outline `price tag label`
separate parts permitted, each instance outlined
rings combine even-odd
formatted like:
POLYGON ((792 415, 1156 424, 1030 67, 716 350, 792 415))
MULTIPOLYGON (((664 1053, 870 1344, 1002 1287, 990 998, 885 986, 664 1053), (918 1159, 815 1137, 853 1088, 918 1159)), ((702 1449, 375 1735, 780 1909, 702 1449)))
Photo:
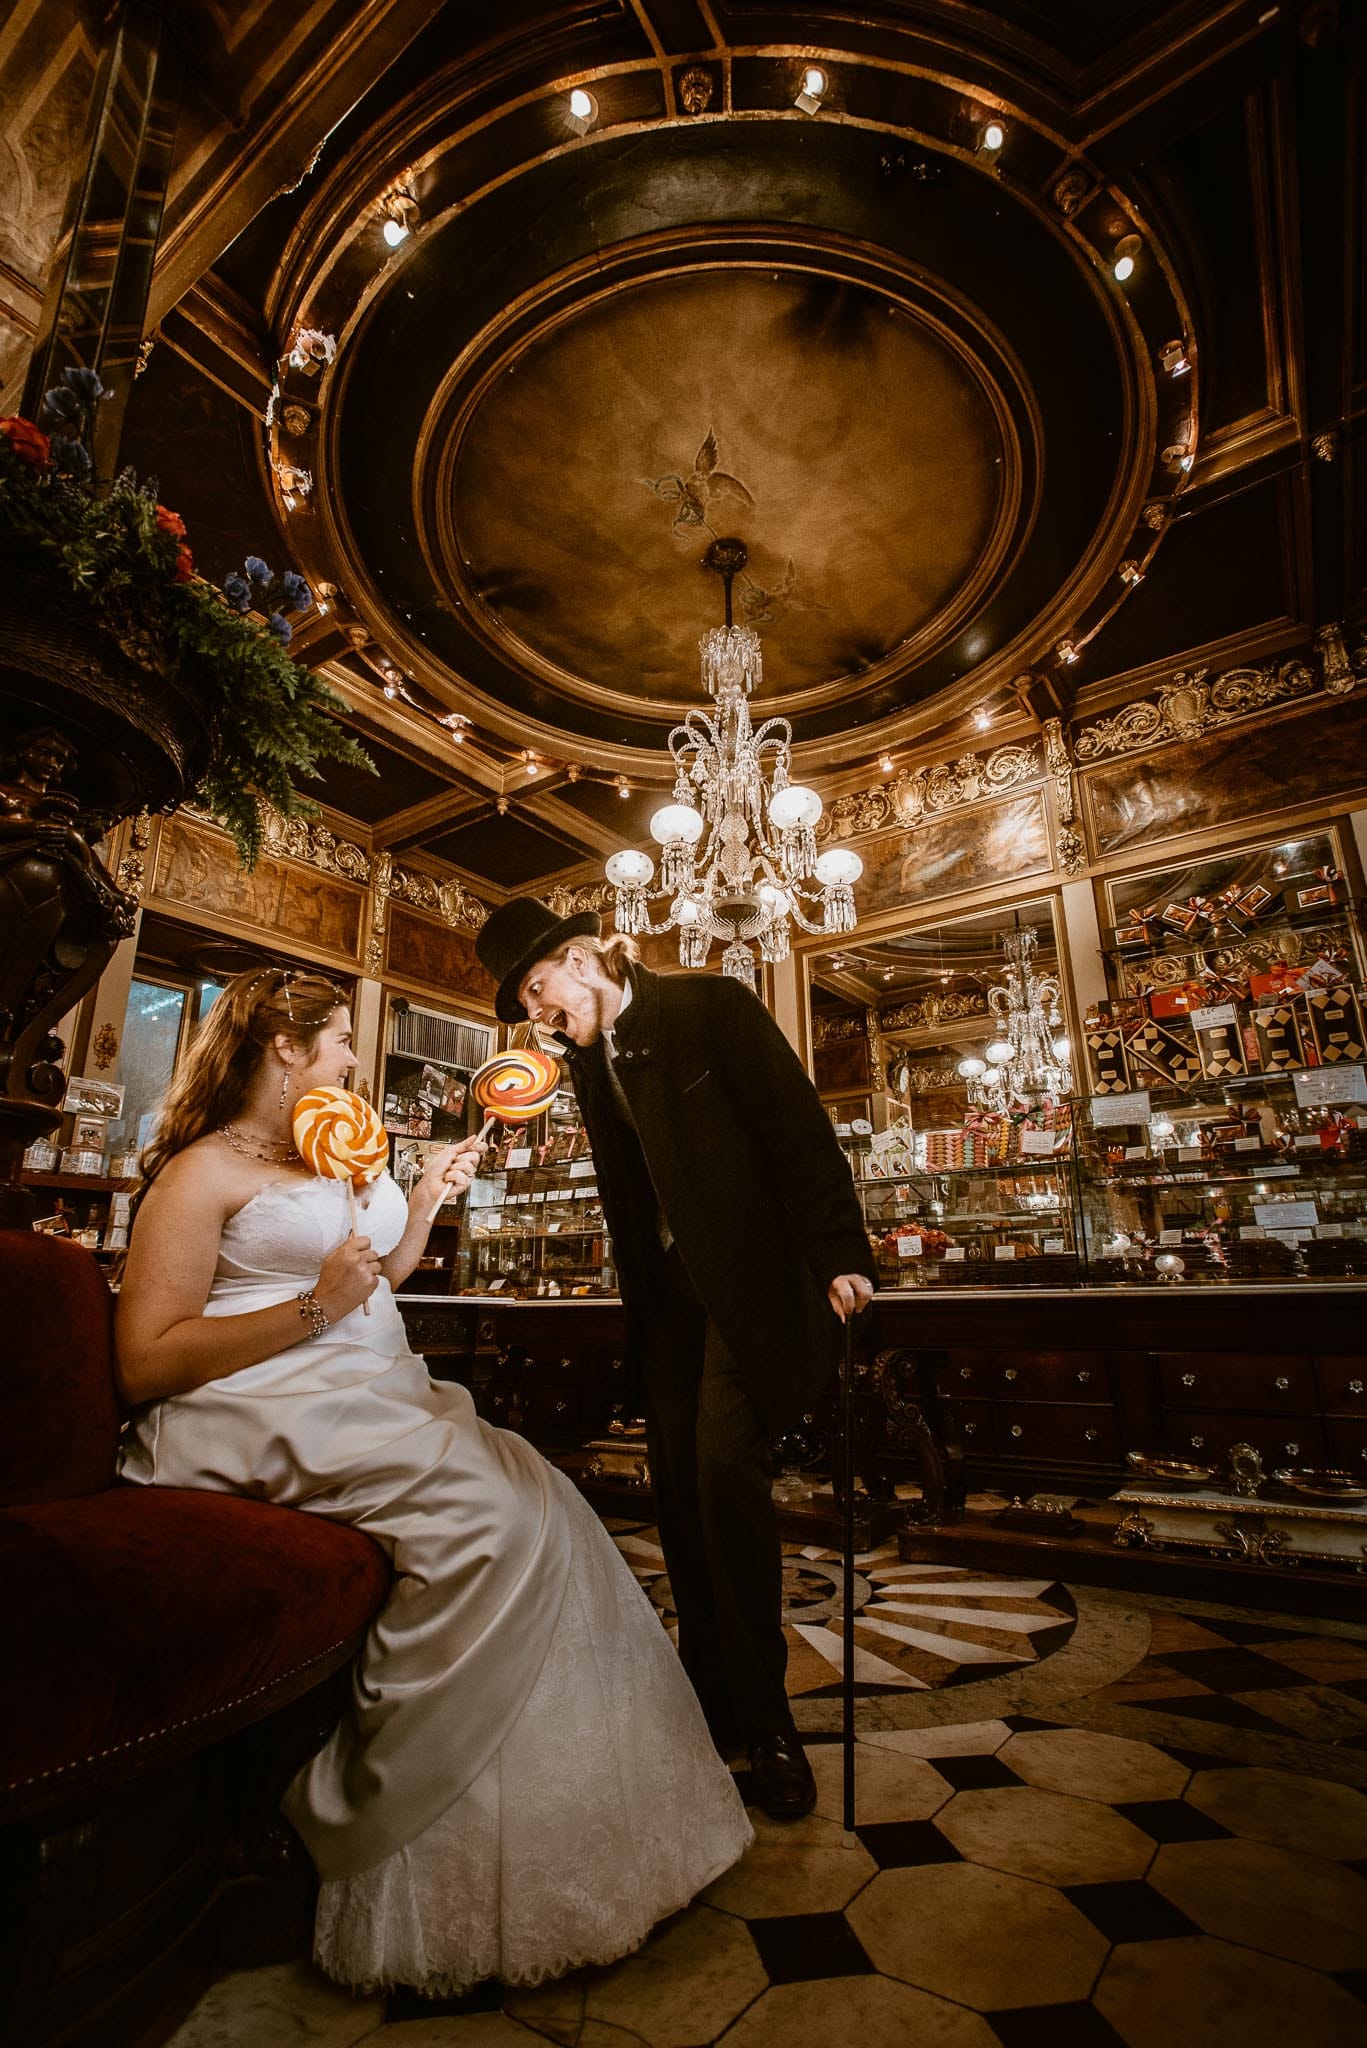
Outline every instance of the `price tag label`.
POLYGON ((1350 1102, 1367 1102, 1367 1068, 1360 1064, 1298 1072, 1293 1076, 1298 1106, 1304 1107, 1323 1104, 1350 1102))
POLYGON ((1341 1238, 1345 1235, 1342 1223, 1321 1223, 1316 1228, 1315 1235, 1321 1239, 1341 1238))
POLYGON ((544 1204, 548 1198, 544 1191, 539 1191, 531 1195, 530 1199, 533 1204, 544 1204))
POLYGON ((1294 1139, 1294 1150, 1321 1150, 1319 1136, 1316 1132, 1311 1134, 1297 1134, 1294 1139))
POLYGON ((1262 1240, 1267 1234, 1261 1226, 1249 1226, 1245 1225, 1239 1227, 1239 1236, 1242 1241, 1262 1240))
POLYGON ((1319 1219, 1314 1200, 1292 1201, 1271 1203, 1253 1202, 1255 1221, 1265 1229, 1281 1232, 1296 1229, 1313 1229, 1319 1219))
POLYGON ((568 1169, 570 1178, 591 1178, 596 1170, 592 1159, 579 1159, 570 1163, 568 1169))
POLYGON ((1022 1129, 1019 1135, 1019 1151, 1021 1156, 1051 1156, 1054 1152, 1057 1141, 1060 1134, 1050 1131, 1022 1129))
POLYGON ((1016 1259, 1017 1251, 1015 1245, 999 1245, 994 1248, 994 1258, 998 1261, 1007 1261, 1016 1259))
POLYGON ((573 1199, 580 1201, 595 1198, 598 1192, 596 1186, 579 1188, 573 1191, 573 1199))
POLYGON ((1179 1226, 1160 1229, 1159 1239, 1160 1245, 1181 1245, 1184 1237, 1184 1232, 1179 1226))
POLYGON ((1090 1101, 1092 1123, 1095 1127, 1147 1123, 1150 1115, 1150 1091, 1143 1090, 1129 1093, 1105 1096, 1093 1096, 1090 1101))
POLYGON ((919 1235, 900 1235, 897 1239, 898 1254, 900 1258, 922 1256, 923 1240, 919 1235))
POLYGON ((1254 1151, 1260 1149, 1263 1141, 1260 1137, 1246 1136, 1234 1140, 1234 1151, 1239 1152, 1254 1151))
POLYGON ((1060 1237, 1051 1237, 1044 1240, 1043 1251, 1046 1255, 1051 1254, 1064 1254, 1066 1250, 1066 1241, 1060 1237))
POLYGON ((528 1167, 532 1164, 532 1151, 530 1147, 514 1149, 510 1151, 506 1162, 509 1169, 528 1167))
POLYGON ((1124 1150, 1124 1158, 1128 1160, 1148 1160, 1150 1156, 1149 1146, 1142 1145, 1127 1146, 1124 1150))
POLYGON ((1198 1161, 1203 1157, 1200 1145, 1186 1145, 1177 1148, 1177 1158, 1179 1162, 1198 1161))
POLYGON ((1190 1021, 1197 1031, 1213 1029, 1222 1026, 1236 1025, 1238 1021, 1237 1013, 1233 1003, 1224 1004, 1195 1009, 1190 1012, 1190 1021))
POLYGON ((966 1258, 966 1249, 961 1246, 949 1246, 943 1255, 945 1262, 964 1262, 966 1258))

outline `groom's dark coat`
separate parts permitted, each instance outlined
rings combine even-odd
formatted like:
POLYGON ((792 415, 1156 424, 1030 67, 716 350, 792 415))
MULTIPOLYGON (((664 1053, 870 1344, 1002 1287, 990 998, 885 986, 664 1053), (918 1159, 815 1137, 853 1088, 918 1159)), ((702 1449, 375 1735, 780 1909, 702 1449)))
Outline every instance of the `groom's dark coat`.
POLYGON ((603 1043, 565 1049, 590 1142, 627 1317, 628 1365, 636 1371, 649 1318, 663 1312, 658 1212, 662 1208, 693 1287, 737 1364, 764 1423, 776 1435, 812 1407, 833 1367, 842 1327, 825 1296, 830 1280, 843 1273, 876 1274, 850 1170, 812 1084, 785 1038, 756 997, 735 980, 699 972, 664 978, 637 964, 630 969, 632 1000, 615 1025, 616 1072, 632 1114, 628 1123, 612 1090, 603 1043))

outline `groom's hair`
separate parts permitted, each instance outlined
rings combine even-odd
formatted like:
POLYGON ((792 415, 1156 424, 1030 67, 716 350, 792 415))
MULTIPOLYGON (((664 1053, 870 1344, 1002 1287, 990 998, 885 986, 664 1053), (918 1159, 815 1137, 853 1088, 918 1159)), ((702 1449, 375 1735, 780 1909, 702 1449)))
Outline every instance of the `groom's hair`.
POLYGON ((585 934, 562 942, 547 958, 554 963, 562 962, 571 950, 577 949, 596 960, 607 978, 619 987, 626 984, 628 965, 640 959, 640 950, 634 937, 619 933, 614 933, 605 939, 585 934))

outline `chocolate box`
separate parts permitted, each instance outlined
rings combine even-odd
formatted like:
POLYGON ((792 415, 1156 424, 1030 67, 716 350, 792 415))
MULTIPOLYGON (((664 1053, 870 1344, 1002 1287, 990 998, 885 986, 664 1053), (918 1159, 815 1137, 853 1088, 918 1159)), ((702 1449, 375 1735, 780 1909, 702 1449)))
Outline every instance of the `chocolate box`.
POLYGON ((1267 1071, 1282 1071, 1303 1067, 1305 1062, 1299 1006, 1290 1000, 1254 1007, 1251 1012, 1251 1022, 1256 1037, 1260 1066, 1267 1071))
POLYGON ((1309 1020, 1311 1039, 1322 1065, 1349 1063, 1363 1059, 1367 1046, 1361 1003, 1357 994, 1346 986, 1311 990, 1305 998, 1309 1020))
POLYGON ((1175 1035, 1156 1020, 1149 1019, 1127 1034, 1125 1043, 1132 1060, 1152 1069, 1177 1086, 1186 1086, 1201 1078, 1201 1063, 1194 1046, 1188 1041, 1175 1035))
POLYGON ((1099 1095, 1120 1094, 1130 1091, 1130 1072, 1122 1033, 1118 1025, 1100 1021, 1084 1033, 1092 1082, 1093 1092, 1099 1095))

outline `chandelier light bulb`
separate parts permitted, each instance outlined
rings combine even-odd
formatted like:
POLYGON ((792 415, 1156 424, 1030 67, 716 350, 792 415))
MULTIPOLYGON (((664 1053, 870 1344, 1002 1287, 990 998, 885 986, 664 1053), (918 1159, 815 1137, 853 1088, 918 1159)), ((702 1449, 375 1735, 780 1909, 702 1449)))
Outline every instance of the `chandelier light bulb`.
POLYGON ((609 857, 605 865, 606 879, 616 887, 644 888, 654 876, 655 864, 650 856, 636 849, 621 849, 609 857))
POLYGON ((1003 1065, 1013 1057, 1014 1048, 1010 1040, 1005 1038, 997 1038, 985 1047, 985 1058, 997 1065, 1003 1065))
POLYGON ((769 804, 769 819, 777 829, 786 830, 799 827, 814 827, 819 820, 823 809, 822 800, 816 791, 801 785, 789 785, 774 795, 769 804))
POLYGON ((968 1055, 958 1063, 956 1072, 965 1079, 975 1079, 984 1075, 987 1071, 986 1061, 975 1055, 968 1055))
POLYGON ((704 821, 700 813, 690 805, 672 803, 663 807, 652 816, 649 827, 652 837, 662 846, 685 844, 691 846, 696 844, 704 829, 704 821))
POLYGON ((824 886, 850 886, 863 874, 863 860, 858 854, 847 848, 834 848, 823 852, 817 859, 814 872, 816 880, 824 886))
POLYGON ((786 890, 772 883, 764 883, 759 889, 758 898, 771 917, 786 913, 790 907, 790 899, 786 890))
POLYGON ((1052 1050, 1054 1057, 1060 1061, 1065 1061, 1069 1059, 1071 1052, 1071 1043, 1067 1034, 1061 1034, 1052 1041, 1052 1050))
POLYGON ((675 923, 680 926, 689 926, 698 924, 700 915, 699 908, 695 900, 685 896, 676 897, 671 906, 671 915, 675 923))

